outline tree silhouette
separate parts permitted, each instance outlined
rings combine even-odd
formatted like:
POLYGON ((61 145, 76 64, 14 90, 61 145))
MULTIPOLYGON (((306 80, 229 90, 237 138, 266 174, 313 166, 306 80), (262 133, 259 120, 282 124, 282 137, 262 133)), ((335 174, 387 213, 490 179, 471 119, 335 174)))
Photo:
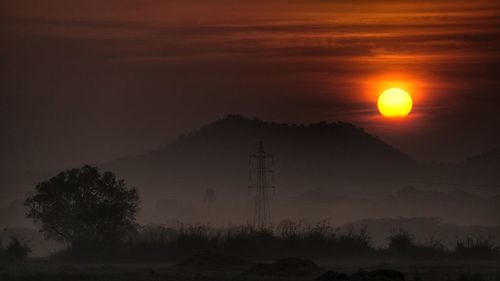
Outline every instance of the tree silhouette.
POLYGON ((393 235, 389 237, 389 245, 388 250, 393 253, 402 255, 410 253, 415 247, 415 241, 414 243, 415 238, 407 231, 401 228, 400 228, 398 232, 393 235))
POLYGON ((31 218, 36 224, 40 224, 40 230, 46 237, 64 242, 71 243, 73 247, 101 244, 111 245, 122 240, 127 232, 135 228, 135 217, 139 209, 139 196, 136 190, 127 188, 124 180, 117 180, 114 174, 110 172, 100 173, 96 167, 85 166, 80 169, 74 169, 63 172, 48 180, 40 183, 35 188, 36 194, 28 197, 24 205, 28 207, 27 218, 31 218))
POLYGON ((207 203, 207 209, 208 222, 210 222, 210 211, 211 203, 212 203, 216 200, 216 196, 215 191, 211 188, 207 188, 205 191, 203 199, 205 203, 207 203))

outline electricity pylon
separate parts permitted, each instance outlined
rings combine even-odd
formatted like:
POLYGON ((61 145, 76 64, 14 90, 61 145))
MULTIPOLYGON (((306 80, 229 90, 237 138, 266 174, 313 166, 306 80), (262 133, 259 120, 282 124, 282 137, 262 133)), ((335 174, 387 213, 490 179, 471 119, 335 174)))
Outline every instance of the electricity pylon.
POLYGON ((251 181, 256 174, 255 182, 248 188, 254 190, 255 198, 254 197, 253 220, 253 224, 255 228, 265 229, 271 226, 271 219, 270 198, 269 189, 273 189, 273 193, 275 187, 270 185, 269 182, 273 179, 274 175, 273 171, 267 168, 268 160, 270 160, 271 167, 274 163, 274 158, 271 154, 264 152, 262 140, 259 143, 259 150, 249 156, 250 176, 251 181))

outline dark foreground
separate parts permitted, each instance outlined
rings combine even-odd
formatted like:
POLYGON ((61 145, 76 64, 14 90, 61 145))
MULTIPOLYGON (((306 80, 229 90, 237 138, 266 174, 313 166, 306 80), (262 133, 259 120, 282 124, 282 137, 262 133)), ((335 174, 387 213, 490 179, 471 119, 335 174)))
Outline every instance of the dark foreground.
MULTIPOLYGON (((4 281, 17 280, 25 280, 42 281, 46 280, 63 281, 111 281, 115 280, 132 281, 148 281, 173 280, 177 281, 190 280, 243 280, 247 281, 256 280, 314 280, 323 273, 330 270, 350 275, 361 270, 367 272, 378 269, 388 269, 403 272, 405 280, 446 281, 479 281, 483 280, 500 281, 500 261, 399 261, 395 260, 377 261, 337 261, 317 260, 320 271, 306 272, 299 274, 283 274, 275 272, 249 272, 247 268, 234 268, 230 269, 218 268, 205 269, 199 268, 179 267, 172 264, 142 264, 138 263, 132 264, 52 264, 41 261, 33 261, 20 265, 10 266, 0 269, 0 280, 4 281)), ((380 278, 379 281, 390 281, 391 279, 380 278)))

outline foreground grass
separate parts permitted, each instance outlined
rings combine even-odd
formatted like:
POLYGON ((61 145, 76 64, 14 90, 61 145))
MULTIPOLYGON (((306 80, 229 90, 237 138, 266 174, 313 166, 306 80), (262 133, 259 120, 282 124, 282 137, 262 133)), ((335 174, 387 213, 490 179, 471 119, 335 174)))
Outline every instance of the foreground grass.
MULTIPOLYGON (((31 261, 24 264, 0 268, 0 280, 5 281, 25 280, 42 281, 48 280, 61 281, 146 281, 173 280, 177 281, 204 280, 223 281, 221 280, 250 281, 282 280, 299 281, 314 280, 315 276, 295 277, 265 276, 252 276, 237 270, 203 270, 186 269, 180 270, 173 267, 171 263, 113 264, 75 264, 51 263, 44 261, 31 261)), ((406 280, 443 281, 479 281, 483 280, 490 281, 500 281, 500 261, 430 261, 370 260, 346 261, 316 260, 318 264, 326 270, 334 270, 350 274, 360 270, 369 270, 382 268, 398 270, 406 274, 406 280)))
POLYGON ((393 258, 431 260, 459 260, 463 259, 486 260, 500 260, 499 247, 491 243, 488 239, 470 238, 465 241, 457 240, 455 249, 447 249, 439 240, 431 239, 425 242, 417 241, 411 233, 400 229, 386 239, 390 242, 386 248, 375 248, 367 228, 356 229, 352 228, 342 229, 335 228, 326 221, 310 224, 301 222, 285 221, 275 228, 267 229, 257 229, 250 225, 230 225, 226 227, 211 227, 207 225, 179 225, 173 228, 155 225, 142 227, 118 244, 78 244, 61 250, 51 255, 52 261, 95 262, 169 262, 189 257, 201 251, 208 250, 224 254, 253 260, 264 259, 275 259, 285 256, 307 257, 313 259, 339 259, 337 260, 366 258, 379 259, 393 258))

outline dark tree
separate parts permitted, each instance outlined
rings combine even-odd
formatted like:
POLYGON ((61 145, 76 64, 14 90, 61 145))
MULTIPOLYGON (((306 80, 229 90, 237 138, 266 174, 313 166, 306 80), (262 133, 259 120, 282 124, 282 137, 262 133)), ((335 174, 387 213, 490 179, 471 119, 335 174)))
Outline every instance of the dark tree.
POLYGON ((26 217, 33 219, 35 223, 40 225, 40 230, 46 237, 64 242, 71 243, 73 247, 84 246, 91 244, 103 244, 110 245, 121 241, 127 233, 135 228, 135 217, 139 209, 139 197, 136 190, 128 188, 123 180, 117 180, 114 174, 110 172, 100 173, 96 167, 85 166, 80 169, 74 169, 63 172, 52 178, 37 185, 35 194, 26 199, 25 204, 29 209, 26 217))

